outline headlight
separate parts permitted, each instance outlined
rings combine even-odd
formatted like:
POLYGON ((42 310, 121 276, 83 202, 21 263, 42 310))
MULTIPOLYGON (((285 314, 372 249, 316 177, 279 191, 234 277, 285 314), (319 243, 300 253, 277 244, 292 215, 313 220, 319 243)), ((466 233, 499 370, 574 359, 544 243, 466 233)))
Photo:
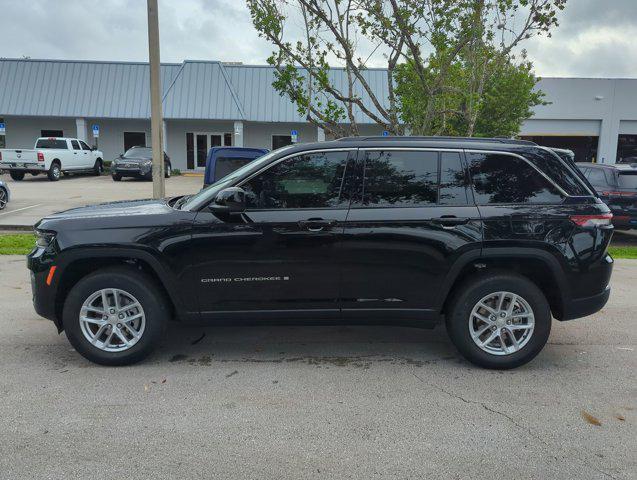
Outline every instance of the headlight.
POLYGON ((142 165, 146 167, 150 167, 152 164, 152 160, 144 160, 146 161, 142 162, 142 165))
POLYGON ((37 230, 35 231, 36 237, 36 245, 39 247, 45 248, 52 242, 55 237, 55 232, 37 230))

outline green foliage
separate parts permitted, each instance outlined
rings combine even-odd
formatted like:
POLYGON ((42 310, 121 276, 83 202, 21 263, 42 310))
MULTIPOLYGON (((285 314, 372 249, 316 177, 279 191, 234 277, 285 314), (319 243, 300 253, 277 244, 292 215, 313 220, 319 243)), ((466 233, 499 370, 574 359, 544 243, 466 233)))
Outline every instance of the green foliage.
POLYGON ((633 246, 627 246, 623 247, 609 247, 608 251, 613 258, 618 259, 637 259, 637 247, 633 246))
POLYGON ((0 235, 0 255, 26 255, 35 247, 35 238, 33 234, 6 234, 4 235, 0 235))
POLYGON ((429 70, 436 68, 436 61, 431 59, 424 83, 416 73, 413 62, 406 62, 396 68, 396 91, 399 101, 401 117, 411 128, 413 134, 430 135, 452 135, 485 137, 502 136, 510 137, 517 134, 523 121, 532 115, 532 108, 547 103, 543 101, 544 93, 534 89, 538 79, 533 75, 531 62, 516 63, 510 58, 487 62, 484 83, 484 88, 480 95, 472 91, 471 84, 473 71, 469 65, 461 60, 450 64, 447 73, 447 80, 440 93, 433 99, 427 95, 428 89, 436 79, 436 73, 429 70), (426 124, 425 113, 431 101, 437 114, 430 123, 426 124), (476 116, 473 129, 469 131, 472 113, 476 116))

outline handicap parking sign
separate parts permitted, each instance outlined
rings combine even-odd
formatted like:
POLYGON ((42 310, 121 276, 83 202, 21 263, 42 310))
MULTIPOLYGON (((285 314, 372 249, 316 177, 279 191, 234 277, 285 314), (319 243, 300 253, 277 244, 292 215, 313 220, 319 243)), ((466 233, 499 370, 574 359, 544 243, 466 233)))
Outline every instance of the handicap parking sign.
POLYGON ((99 136, 99 125, 95 124, 92 126, 93 136, 96 138, 100 137, 99 136))

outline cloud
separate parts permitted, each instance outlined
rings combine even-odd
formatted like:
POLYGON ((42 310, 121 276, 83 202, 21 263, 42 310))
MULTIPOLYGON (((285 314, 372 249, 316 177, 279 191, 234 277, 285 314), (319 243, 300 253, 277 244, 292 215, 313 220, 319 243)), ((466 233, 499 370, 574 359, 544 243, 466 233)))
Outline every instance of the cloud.
MULTIPOLYGON (((142 0, 31 0, 27 1, 3 1, 0 22, 3 40, 0 46, 0 56, 43 58, 145 61, 148 57, 146 21, 146 2, 142 0)), ((566 10, 559 15, 561 25, 550 38, 543 37, 530 40, 524 45, 540 76, 570 76, 637 77, 637 19, 637 0, 569 0, 566 10)), ((271 44, 258 36, 251 23, 250 16, 243 0, 159 0, 162 62, 180 62, 185 59, 208 59, 263 64, 272 51, 271 44)), ((370 60, 370 65, 377 65, 381 58, 370 60)))

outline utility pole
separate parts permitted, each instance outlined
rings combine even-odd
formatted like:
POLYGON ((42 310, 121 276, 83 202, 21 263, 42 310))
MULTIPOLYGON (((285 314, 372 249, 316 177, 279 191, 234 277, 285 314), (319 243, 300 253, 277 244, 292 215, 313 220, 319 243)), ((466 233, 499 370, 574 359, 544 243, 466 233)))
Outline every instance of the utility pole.
POLYGON ((149 56, 150 78, 151 110, 152 163, 153 197, 157 199, 165 197, 165 189, 162 130, 162 105, 161 92, 160 69, 159 31, 158 22, 158 9, 157 0, 147 0, 148 20, 149 56))

